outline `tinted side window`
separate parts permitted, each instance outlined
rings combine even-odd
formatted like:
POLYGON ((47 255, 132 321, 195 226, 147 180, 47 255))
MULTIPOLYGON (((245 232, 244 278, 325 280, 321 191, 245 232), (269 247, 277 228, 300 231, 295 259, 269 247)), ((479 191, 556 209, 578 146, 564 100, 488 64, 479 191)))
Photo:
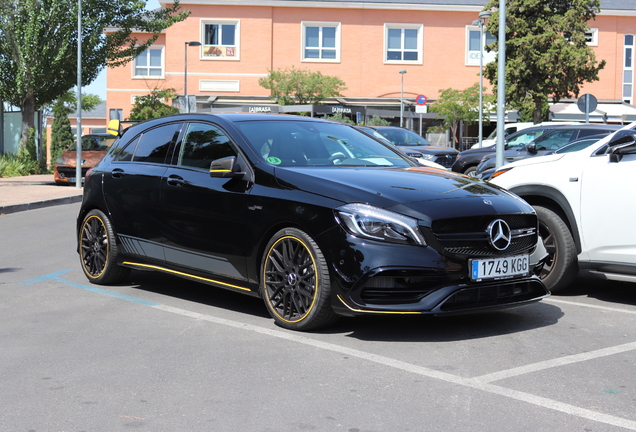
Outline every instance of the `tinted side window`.
POLYGON ((578 137, 579 138, 581 138, 592 135, 603 134, 607 133, 608 134, 614 131, 610 130, 606 130, 590 129, 582 129, 584 130, 580 130, 578 137))
POLYGON ((179 157, 178 165, 199 168, 209 170, 212 161, 218 159, 238 155, 232 146, 229 138, 223 131, 216 127, 211 125, 198 123, 191 123, 188 128, 183 140, 179 157))
POLYGON ((180 123, 166 125, 149 130, 143 133, 135 151, 133 158, 134 161, 141 162, 164 163, 170 146, 177 138, 182 124, 180 123))
POLYGON ((138 137, 123 147, 117 148, 114 153, 115 154, 114 161, 132 161, 132 156, 137 145, 139 141, 140 137, 138 137))

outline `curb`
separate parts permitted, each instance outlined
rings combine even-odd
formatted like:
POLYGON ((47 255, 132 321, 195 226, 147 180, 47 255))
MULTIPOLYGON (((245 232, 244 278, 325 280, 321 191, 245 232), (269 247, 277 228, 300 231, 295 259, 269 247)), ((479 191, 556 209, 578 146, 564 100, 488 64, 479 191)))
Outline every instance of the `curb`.
POLYGON ((38 209, 58 205, 69 204, 74 203, 81 202, 83 197, 82 195, 74 195, 76 196, 71 196, 38 201, 20 204, 0 206, 0 215, 9 214, 24 211, 38 209))

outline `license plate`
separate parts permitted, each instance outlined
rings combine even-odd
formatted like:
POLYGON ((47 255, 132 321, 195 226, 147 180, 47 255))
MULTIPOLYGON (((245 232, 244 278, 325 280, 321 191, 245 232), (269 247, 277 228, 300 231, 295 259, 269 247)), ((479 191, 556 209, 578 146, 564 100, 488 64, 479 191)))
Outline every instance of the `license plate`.
MULTIPOLYGON (((75 183, 75 177, 70 177, 69 180, 70 183, 75 183)), ((81 182, 84 183, 85 179, 83 176, 81 182)))
POLYGON ((494 280, 526 275, 529 273, 529 255, 523 255, 519 256, 488 259, 473 259, 469 260, 471 271, 471 278, 473 281, 494 280))

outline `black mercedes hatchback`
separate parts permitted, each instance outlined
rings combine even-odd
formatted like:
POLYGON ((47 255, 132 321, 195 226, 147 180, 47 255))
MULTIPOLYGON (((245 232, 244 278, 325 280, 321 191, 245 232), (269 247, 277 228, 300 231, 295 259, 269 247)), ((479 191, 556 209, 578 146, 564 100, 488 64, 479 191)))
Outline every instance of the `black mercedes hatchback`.
POLYGON ((83 200, 77 223, 78 247, 82 269, 91 283, 108 284, 124 281, 130 270, 153 270, 261 297, 277 325, 296 330, 314 329, 332 324, 339 315, 382 314, 443 314, 469 312, 524 305, 550 295, 535 274, 546 252, 538 238, 536 214, 526 202, 495 186, 451 172, 419 166, 395 148, 347 125, 312 118, 262 114, 185 114, 156 119, 116 131, 119 137, 102 161, 86 177, 83 200))

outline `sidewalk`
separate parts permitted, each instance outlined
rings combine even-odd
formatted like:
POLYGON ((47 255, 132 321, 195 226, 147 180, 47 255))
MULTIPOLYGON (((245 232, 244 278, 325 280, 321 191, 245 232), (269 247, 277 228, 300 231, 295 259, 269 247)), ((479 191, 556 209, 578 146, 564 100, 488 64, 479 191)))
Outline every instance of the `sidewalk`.
POLYGON ((16 177, 0 178, 0 215, 5 214, 63 204, 79 202, 82 200, 83 189, 75 187, 75 185, 65 186, 56 185, 51 174, 36 175, 21 177, 16 177))

